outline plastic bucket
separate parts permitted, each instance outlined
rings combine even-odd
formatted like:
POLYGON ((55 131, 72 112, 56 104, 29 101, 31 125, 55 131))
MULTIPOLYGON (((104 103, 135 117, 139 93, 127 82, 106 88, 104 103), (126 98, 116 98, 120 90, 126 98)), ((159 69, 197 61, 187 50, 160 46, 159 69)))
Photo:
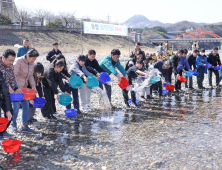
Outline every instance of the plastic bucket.
POLYGON ((212 64, 208 64, 204 67, 208 68, 212 68, 212 64))
POLYGON ((167 94, 167 90, 162 90, 162 94, 165 95, 167 94))
POLYGON ((5 152, 10 153, 14 153, 19 151, 20 149, 20 145, 21 147, 22 142, 18 140, 6 140, 2 142, 1 145, 2 145, 5 152))
POLYGON ((178 76, 178 80, 182 82, 186 82, 187 80, 187 79, 181 76, 178 76))
POLYGON ((194 70, 193 69, 194 74, 192 75, 197 76, 200 74, 200 73, 194 70))
POLYGON ((32 101, 34 101, 33 107, 37 108, 41 108, 44 107, 44 106, 46 102, 46 100, 42 98, 36 98, 32 101))
POLYGON ((216 66, 215 65, 214 70, 221 70, 221 66, 216 66))
POLYGON ((125 79, 127 78, 122 77, 120 82, 118 84, 121 89, 125 89, 129 86, 129 82, 125 79))
MULTIPOLYGON (((132 99, 130 99, 128 101, 130 105, 132 103, 132 99)), ((136 104, 138 104, 139 100, 137 98, 136 100, 136 104)))
POLYGON ((26 94, 22 93, 12 93, 10 94, 11 100, 12 101, 20 101, 24 100, 24 95, 26 94))
POLYGON ((88 78, 87 76, 88 81, 87 86, 88 88, 92 89, 99 86, 99 82, 97 78, 93 76, 89 76, 88 78))
POLYGON ((25 93, 24 98, 24 100, 33 100, 35 97, 37 93, 37 91, 32 89, 24 88, 21 89, 22 93, 25 93))
MULTIPOLYGON (((168 84, 166 83, 164 83, 163 86, 164 87, 168 84)), ((172 84, 170 83, 169 83, 170 85, 172 84)))
POLYGON ((7 118, 4 118, 0 117, 0 132, 6 131, 5 130, 9 121, 7 118))
POLYGON ((73 76, 71 77, 70 78, 70 86, 75 89, 77 89, 82 87, 83 83, 82 79, 78 76, 73 76))
POLYGON ((160 78, 153 78, 150 80, 152 85, 153 84, 154 84, 160 81, 160 78))
POLYGON ((185 76, 192 77, 192 76, 194 73, 190 71, 186 71, 185 76))
POLYGON ((100 82, 103 84, 108 84, 106 83, 111 81, 111 80, 110 76, 105 72, 101 72, 100 75, 100 82))
POLYGON ((76 116, 77 110, 78 109, 68 109, 64 111, 67 117, 72 117, 76 116))
POLYGON ((173 91, 175 87, 174 85, 166 85, 165 87, 167 91, 173 91))
POLYGON ((60 94, 62 95, 58 95, 60 96, 60 100, 59 103, 64 106, 68 106, 72 101, 72 98, 70 96, 65 94, 60 94))

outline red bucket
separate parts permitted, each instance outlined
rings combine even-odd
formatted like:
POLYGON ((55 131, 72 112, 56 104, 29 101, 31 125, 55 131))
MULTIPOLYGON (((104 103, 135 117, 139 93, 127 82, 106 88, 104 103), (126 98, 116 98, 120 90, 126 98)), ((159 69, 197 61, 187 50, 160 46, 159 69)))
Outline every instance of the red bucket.
POLYGON ((1 118, 0 116, 0 132, 3 132, 6 128, 9 121, 7 118, 1 118))
POLYGON ((24 98, 24 100, 33 100, 35 97, 37 93, 37 91, 32 89, 24 88, 21 89, 22 93, 25 93, 24 98))
POLYGON ((175 87, 174 85, 165 85, 166 90, 171 91, 173 91, 175 87))
POLYGON ((21 147, 22 142, 18 140, 6 140, 2 142, 1 145, 2 145, 5 152, 10 153, 14 153, 19 151, 20 149, 20 145, 21 147))
POLYGON ((122 77, 122 78, 121 80, 118 84, 121 89, 125 89, 129 86, 129 82, 125 79, 127 78, 122 77))
POLYGON ((186 82, 187 80, 187 79, 181 76, 178 76, 178 80, 182 82, 186 82))

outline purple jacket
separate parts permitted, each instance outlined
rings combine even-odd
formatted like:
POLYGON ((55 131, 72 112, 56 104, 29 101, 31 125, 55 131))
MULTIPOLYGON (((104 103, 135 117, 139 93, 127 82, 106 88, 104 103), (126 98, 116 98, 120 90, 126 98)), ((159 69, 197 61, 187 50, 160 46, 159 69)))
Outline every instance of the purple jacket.
POLYGON ((185 67, 189 70, 190 70, 190 66, 188 62, 186 57, 181 57, 177 67, 178 74, 181 70, 185 69, 183 68, 185 67))

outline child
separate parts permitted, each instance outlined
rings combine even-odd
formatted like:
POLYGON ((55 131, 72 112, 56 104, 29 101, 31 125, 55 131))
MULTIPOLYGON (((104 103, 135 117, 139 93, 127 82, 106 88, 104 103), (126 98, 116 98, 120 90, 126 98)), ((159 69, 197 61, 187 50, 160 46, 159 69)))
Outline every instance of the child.
MULTIPOLYGON (((33 75, 35 80, 36 86, 37 92, 38 90, 39 97, 41 97, 45 99, 43 89, 42 81, 43 77, 44 69, 43 65, 39 62, 37 62, 37 63, 34 67, 34 73, 33 75)), ((37 122, 37 120, 33 118, 34 114, 35 114, 36 108, 31 105, 30 105, 29 109, 28 122, 29 123, 37 122)))
MULTIPOLYGON (((146 100, 149 100, 153 98, 150 96, 150 87, 144 87, 142 91, 142 94, 141 98, 145 99, 144 95, 145 97, 145 92, 147 97, 146 100)), ((150 57, 146 59, 145 64, 145 68, 147 71, 154 68, 152 64, 153 60, 152 57, 150 57)))
MULTIPOLYGON (((93 109, 94 108, 90 105, 91 89, 89 89, 86 85, 88 82, 87 76, 93 76, 93 74, 88 71, 85 66, 86 57, 83 55, 79 55, 78 59, 72 64, 69 70, 69 74, 72 76, 76 75, 83 79, 83 86, 78 90, 80 90, 81 106, 83 111, 87 112, 89 111, 88 108, 91 109, 93 109)), ((76 94, 78 94, 77 92, 76 94)))
POLYGON ((59 60, 56 58, 52 63, 48 69, 44 72, 43 77, 43 81, 42 81, 44 86, 43 91, 47 102, 46 103, 42 109, 41 109, 43 117, 48 120, 51 119, 58 119, 52 114, 54 113, 53 108, 53 103, 51 95, 52 92, 51 91, 53 91, 53 93, 57 95, 57 99, 59 102, 60 98, 58 92, 57 86, 59 85, 61 91, 68 95, 70 95, 69 94, 65 92, 65 88, 63 83, 62 78, 61 72, 64 68, 65 64, 64 62, 59 60))
POLYGON ((208 64, 207 62, 207 58, 205 54, 205 50, 203 48, 200 52, 200 56, 199 54, 196 59, 196 64, 197 72, 201 73, 197 76, 197 79, 198 89, 206 89, 203 87, 204 73, 207 74, 207 68, 205 68, 206 64, 208 64))
MULTIPOLYGON (((145 75, 147 74, 143 72, 144 68, 143 70, 143 61, 144 60, 140 59, 136 61, 136 65, 133 66, 128 69, 126 73, 128 75, 129 81, 129 85, 132 85, 132 80, 137 78, 139 74, 140 75, 145 75)), ((128 102, 128 90, 124 89, 122 90, 125 104, 126 108, 130 108, 130 106, 128 102)), ((134 91, 131 91, 132 104, 133 103, 136 107, 140 106, 136 103, 136 95, 134 91)))

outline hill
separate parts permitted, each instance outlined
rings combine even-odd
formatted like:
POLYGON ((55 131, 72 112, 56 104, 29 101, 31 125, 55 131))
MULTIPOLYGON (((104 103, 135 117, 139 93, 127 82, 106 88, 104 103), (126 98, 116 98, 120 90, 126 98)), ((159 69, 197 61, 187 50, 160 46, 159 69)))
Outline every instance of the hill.
POLYGON ((165 27, 171 25, 169 24, 165 24, 159 21, 152 21, 145 17, 146 16, 140 15, 134 15, 134 16, 130 18, 121 25, 126 25, 131 28, 146 28, 144 27, 151 28, 156 26, 160 26, 165 27))

